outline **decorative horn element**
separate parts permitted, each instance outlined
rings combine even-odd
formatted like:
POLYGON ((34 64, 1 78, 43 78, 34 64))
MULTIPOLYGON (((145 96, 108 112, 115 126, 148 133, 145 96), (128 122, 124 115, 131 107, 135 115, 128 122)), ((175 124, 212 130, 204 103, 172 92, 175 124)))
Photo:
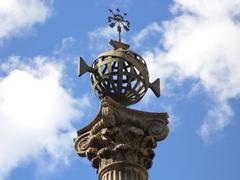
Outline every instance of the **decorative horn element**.
POLYGON ((160 79, 159 78, 157 79, 152 83, 149 83, 149 87, 154 93, 157 97, 160 97, 160 79))
POLYGON ((87 64, 81 56, 79 61, 78 68, 78 75, 79 77, 83 75, 83 74, 87 72, 91 72, 94 73, 95 71, 95 69, 87 65, 87 64))

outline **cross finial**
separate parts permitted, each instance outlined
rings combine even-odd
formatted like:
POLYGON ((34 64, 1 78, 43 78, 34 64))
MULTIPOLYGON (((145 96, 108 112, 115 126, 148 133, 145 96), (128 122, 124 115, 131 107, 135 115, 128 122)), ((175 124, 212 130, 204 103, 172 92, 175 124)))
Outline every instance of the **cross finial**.
POLYGON ((122 29, 123 27, 125 31, 129 31, 130 26, 130 22, 129 21, 124 19, 127 14, 128 13, 124 13, 123 15, 120 14, 120 10, 117 8, 115 14, 110 8, 109 10, 112 15, 108 17, 108 22, 110 27, 113 28, 116 26, 117 26, 117 30, 119 35, 119 42, 121 42, 121 35, 122 29))

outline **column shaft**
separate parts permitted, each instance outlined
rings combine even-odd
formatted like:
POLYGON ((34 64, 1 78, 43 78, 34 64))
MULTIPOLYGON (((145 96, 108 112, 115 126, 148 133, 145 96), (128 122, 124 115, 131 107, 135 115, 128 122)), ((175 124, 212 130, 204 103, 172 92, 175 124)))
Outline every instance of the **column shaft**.
POLYGON ((143 167, 139 165, 126 162, 116 162, 107 166, 99 172, 99 174, 98 179, 101 180, 146 180, 148 179, 148 175, 147 170, 143 167))

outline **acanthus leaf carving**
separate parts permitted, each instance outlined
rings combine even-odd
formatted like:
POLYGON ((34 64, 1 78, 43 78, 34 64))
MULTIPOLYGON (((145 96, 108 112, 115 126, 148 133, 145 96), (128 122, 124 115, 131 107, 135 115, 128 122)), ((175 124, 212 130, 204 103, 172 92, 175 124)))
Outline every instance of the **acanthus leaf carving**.
POLYGON ((86 131, 78 131, 80 132, 84 132, 84 134, 79 133, 79 137, 75 141, 75 151, 81 156, 86 156, 91 161, 93 166, 99 170, 114 162, 125 161, 138 164, 147 169, 151 167, 154 156, 155 155, 153 149, 157 146, 157 142, 165 138, 168 134, 167 119, 167 114, 141 112, 134 110, 128 109, 113 103, 114 102, 102 102, 100 113, 94 121, 87 127, 86 131))

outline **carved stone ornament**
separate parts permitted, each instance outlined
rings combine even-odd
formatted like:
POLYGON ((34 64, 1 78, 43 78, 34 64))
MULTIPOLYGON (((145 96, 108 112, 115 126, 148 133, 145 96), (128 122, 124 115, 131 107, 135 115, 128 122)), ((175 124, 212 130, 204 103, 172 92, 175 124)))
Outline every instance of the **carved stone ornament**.
POLYGON ((125 176, 132 180, 147 180, 147 171, 152 165, 152 161, 155 154, 153 150, 157 145, 157 141, 160 141, 167 137, 168 133, 168 113, 156 113, 144 112, 130 109, 116 102, 109 97, 105 97, 101 101, 100 111, 94 120, 88 125, 77 132, 78 137, 74 141, 75 152, 82 157, 87 157, 92 162, 92 166, 97 169, 97 172, 99 176, 99 180, 110 180, 115 178, 116 180, 121 179, 120 176, 125 176))

